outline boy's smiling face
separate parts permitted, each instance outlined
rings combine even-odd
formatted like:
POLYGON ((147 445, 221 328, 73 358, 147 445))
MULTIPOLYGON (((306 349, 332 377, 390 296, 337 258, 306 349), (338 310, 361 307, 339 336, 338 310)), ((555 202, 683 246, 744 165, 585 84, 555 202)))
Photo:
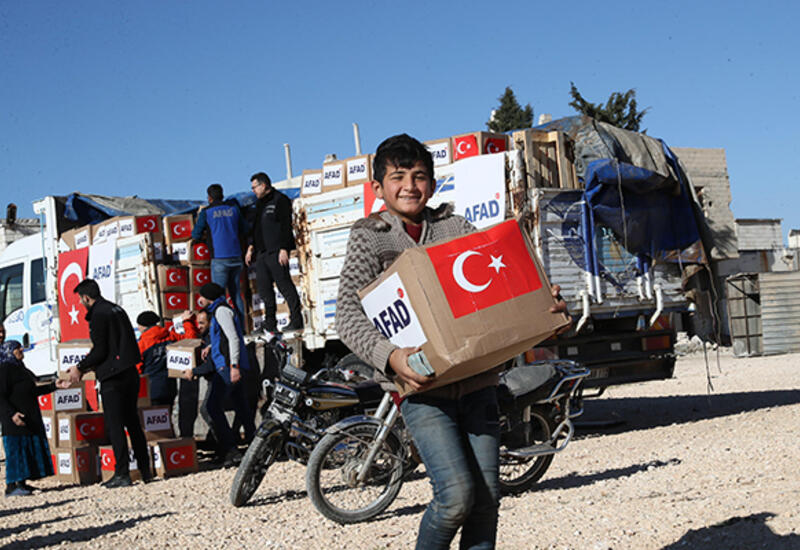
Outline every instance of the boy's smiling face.
POLYGON ((389 212, 399 217, 406 222, 417 224, 422 222, 422 214, 427 202, 432 195, 432 178, 422 161, 417 161, 412 167, 406 168, 387 164, 386 173, 382 182, 372 181, 373 190, 376 196, 383 200, 389 212))

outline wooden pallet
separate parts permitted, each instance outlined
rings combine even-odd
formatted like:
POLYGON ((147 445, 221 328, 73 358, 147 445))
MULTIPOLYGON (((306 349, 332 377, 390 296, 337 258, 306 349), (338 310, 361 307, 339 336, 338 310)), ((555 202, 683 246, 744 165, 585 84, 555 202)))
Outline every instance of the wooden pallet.
POLYGON ((547 131, 532 129, 518 130, 512 134, 513 147, 524 151, 528 187, 575 189, 580 188, 575 172, 574 161, 574 150, 570 138, 560 131, 547 131))

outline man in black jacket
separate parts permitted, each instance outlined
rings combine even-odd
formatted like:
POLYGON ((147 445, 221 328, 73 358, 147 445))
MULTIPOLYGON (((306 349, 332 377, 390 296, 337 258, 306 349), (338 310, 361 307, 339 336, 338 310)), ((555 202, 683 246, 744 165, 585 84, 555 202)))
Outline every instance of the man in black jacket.
POLYGON ((290 310, 290 323, 285 330, 298 330, 303 328, 303 324, 299 296, 289 273, 289 251, 296 249, 292 228, 292 209, 290 199, 271 185, 271 181, 266 173, 260 172, 251 176, 251 188, 257 197, 255 218, 253 225, 253 239, 247 251, 245 259, 248 266, 255 260, 258 292, 265 305, 265 313, 266 321, 264 329, 273 332, 277 332, 275 297, 273 287, 273 281, 284 297, 290 310))
POLYGON ((96 282, 92 279, 85 279, 74 288, 86 310, 92 347, 90 351, 78 365, 71 367, 68 374, 71 382, 78 382, 84 373, 93 369, 101 388, 105 429, 111 441, 116 463, 114 476, 103 484, 108 488, 127 486, 131 485, 128 447, 125 432, 126 427, 143 481, 148 482, 151 478, 148 451, 137 408, 139 376, 136 366, 141 360, 136 337, 128 316, 121 307, 103 298, 96 282))

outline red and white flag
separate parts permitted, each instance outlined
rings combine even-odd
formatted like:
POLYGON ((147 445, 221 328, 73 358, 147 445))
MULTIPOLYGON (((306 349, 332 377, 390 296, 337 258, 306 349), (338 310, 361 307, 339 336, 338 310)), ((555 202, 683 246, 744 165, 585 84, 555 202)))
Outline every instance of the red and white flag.
POLYGON ((539 289, 542 284, 519 227, 515 220, 510 220, 482 232, 474 233, 452 241, 426 249, 455 318, 464 316, 539 289))
POLYGON ((490 137, 485 139, 483 154, 492 154, 506 151, 506 140, 503 138, 494 138, 490 137))
POLYGON ((461 159, 479 155, 480 151, 476 136, 471 134, 453 138, 453 156, 454 160, 459 160, 461 159))
POLYGON ((190 238, 192 230, 192 221, 189 219, 183 219, 175 221, 168 221, 168 227, 172 241, 182 241, 187 240, 190 238))
POLYGON ((204 268, 192 266, 192 286, 198 288, 199 288, 208 283, 211 282, 210 268, 204 268))
POLYGON ((89 330, 88 323, 85 319, 85 310, 81 304, 78 295, 74 293, 75 286, 85 278, 89 252, 89 248, 82 248, 77 250, 60 253, 58 259, 58 272, 59 320, 61 332, 61 343, 76 339, 89 339, 89 330))
POLYGON ((197 261, 203 261, 211 259, 211 252, 208 245, 206 243, 199 242, 192 244, 193 259, 197 261))
POLYGON ((158 215, 146 215, 144 216, 138 216, 135 218, 136 222, 137 232, 138 234, 147 233, 157 233, 161 230, 159 230, 158 215))
POLYGON ((363 185, 364 218, 375 212, 379 212, 387 209, 383 200, 378 198, 373 191, 371 182, 365 182, 363 185))
POLYGON ((188 445, 178 446, 166 449, 164 449, 164 461, 165 469, 170 470, 174 470, 190 468, 194 465, 195 457, 193 446, 190 444, 188 445))
POLYGON ((104 421, 103 416, 99 414, 75 419, 76 439, 79 441, 92 441, 105 438, 104 421))

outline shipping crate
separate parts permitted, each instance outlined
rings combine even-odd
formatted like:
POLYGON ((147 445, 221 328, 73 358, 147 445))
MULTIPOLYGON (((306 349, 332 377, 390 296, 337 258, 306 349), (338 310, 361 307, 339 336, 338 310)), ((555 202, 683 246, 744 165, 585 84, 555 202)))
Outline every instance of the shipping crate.
POLYGON ((322 192, 322 170, 304 170, 302 174, 301 193, 302 196, 316 195, 322 192))
POLYGON ((84 388, 83 383, 79 382, 66 389, 57 389, 52 392, 44 394, 38 396, 39 407, 42 411, 65 412, 69 412, 86 411, 86 402, 84 396, 84 388))
MULTIPOLYGON (((115 473, 116 459, 111 445, 105 445, 99 447, 97 451, 97 457, 101 480, 106 481, 112 478, 115 473)), ((132 481, 141 480, 141 474, 138 463, 134 455, 133 450, 129 441, 128 445, 129 455, 129 473, 132 481)))
POLYGON ((171 419, 171 408, 167 405, 154 405, 147 407, 140 407, 139 410, 141 425, 147 440, 149 441, 168 438, 174 438, 174 432, 171 419))
POLYGON ((159 287, 162 292, 169 291, 188 291, 189 287, 189 268, 184 266, 164 265, 157 265, 157 272, 159 287))
POLYGON ((425 141, 424 144, 433 157, 434 167, 448 165, 453 162, 451 138, 445 138, 443 139, 425 141))
POLYGON ((58 429, 58 446, 64 448, 71 448, 84 445, 100 445, 107 444, 109 440, 105 430, 104 414, 100 412, 76 412, 72 413, 57 413, 56 418, 58 429))
POLYGON ((53 461, 54 471, 57 479, 62 482, 82 484, 90 484, 98 482, 97 450, 97 446, 85 445, 80 447, 66 448, 55 448, 51 456, 53 461))
POLYGON ((149 442, 154 474, 162 478, 166 478, 198 472, 198 463, 196 449, 196 441, 192 438, 180 438, 178 439, 166 439, 149 442))
POLYGON ((345 161, 334 161, 323 165, 322 174, 322 192, 326 192, 343 188, 346 186, 347 180, 347 169, 345 161))
POLYGON ((194 225, 192 214, 181 214, 163 217, 163 229, 165 244, 170 245, 180 242, 185 242, 191 240, 191 235, 194 225))
POLYGON ((474 156, 498 153, 508 150, 508 137, 504 134, 485 132, 473 132, 452 137, 451 141, 452 145, 453 160, 455 161, 474 156))
POLYGON ((579 188, 574 165, 574 150, 572 142, 567 135, 559 131, 545 131, 533 129, 515 131, 512 135, 512 144, 515 149, 522 150, 525 161, 528 187, 574 189, 579 188))
MULTIPOLYGON (((73 366, 75 366, 88 354, 92 347, 91 341, 87 339, 77 339, 66 342, 62 342, 57 345, 57 352, 59 364, 58 378, 67 379, 67 370, 73 366)), ((84 380, 95 380, 95 375, 94 371, 88 371, 82 375, 84 380)))

